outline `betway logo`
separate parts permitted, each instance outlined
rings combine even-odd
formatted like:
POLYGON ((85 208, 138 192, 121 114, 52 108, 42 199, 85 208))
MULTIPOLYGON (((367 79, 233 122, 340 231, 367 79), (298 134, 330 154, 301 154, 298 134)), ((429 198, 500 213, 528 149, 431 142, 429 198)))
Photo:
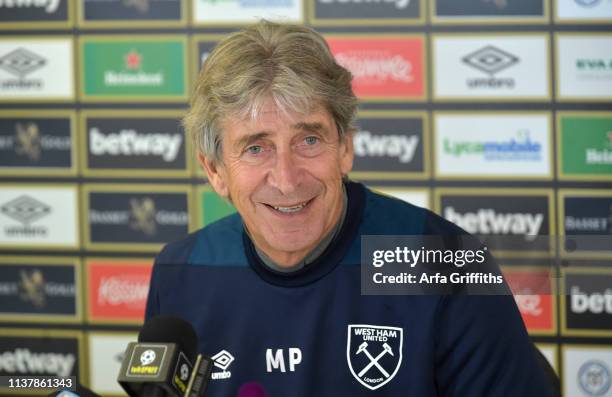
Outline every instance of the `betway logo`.
POLYGON ((140 134, 136 131, 132 129, 128 129, 122 130, 117 133, 105 134, 95 127, 90 129, 89 134, 90 149, 92 154, 100 156, 107 154, 115 156, 120 155, 152 155, 162 157, 164 161, 171 162, 175 160, 179 151, 183 138, 181 134, 163 134, 159 133, 149 134, 140 134))
POLYGON ((335 55, 336 61, 351 72, 355 79, 362 78, 370 78, 380 80, 392 80, 406 82, 411 82, 415 79, 412 73, 412 64, 401 56, 397 55, 390 57, 383 53, 381 54, 372 53, 363 55, 358 52, 356 54, 350 53, 339 53, 335 55))
POLYGON ((408 163, 412 161, 420 138, 416 135, 405 136, 407 135, 375 135, 368 131, 359 131, 354 136, 353 141, 355 154, 360 157, 396 157, 400 163, 408 163))
POLYGON ((108 304, 113 306, 124 305, 135 305, 144 304, 146 300, 149 288, 149 280, 147 277, 133 276, 115 276, 111 277, 106 277, 101 280, 98 296, 98 303, 101 305, 108 304))
POLYGON ((44 8, 45 12, 49 14, 55 12, 60 4, 60 0, 0 0, 0 9, 5 8, 9 9, 12 8, 44 8))
POLYGON ((580 290, 580 286, 571 286, 571 312, 580 314, 589 312, 596 314, 606 313, 607 314, 612 314, 612 289, 608 288, 603 293, 595 292, 589 294, 580 290))
POLYGON ((473 234, 479 234, 524 235, 527 240, 534 240, 537 236, 541 227, 544 216, 543 214, 519 213, 498 213, 493 209, 480 209, 476 212, 467 212, 463 214, 458 212, 452 207, 447 207, 444 211, 444 217, 448 220, 458 225, 467 231, 473 234))
POLYGON ((342 4, 379 4, 381 3, 394 4, 397 9, 404 9, 410 5, 411 0, 319 0, 319 3, 326 4, 331 4, 335 3, 342 4))
POLYGON ((53 375, 65 377, 71 375, 76 359, 73 354, 47 353, 40 353, 32 352, 26 348, 21 348, 14 351, 6 351, 0 354, 0 371, 11 374, 34 375, 53 375))

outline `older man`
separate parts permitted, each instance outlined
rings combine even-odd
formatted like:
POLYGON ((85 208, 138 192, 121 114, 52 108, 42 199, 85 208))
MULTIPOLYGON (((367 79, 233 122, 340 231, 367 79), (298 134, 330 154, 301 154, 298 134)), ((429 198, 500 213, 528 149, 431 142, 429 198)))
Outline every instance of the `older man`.
POLYGON ((352 135, 356 106, 349 72, 337 64, 321 36, 308 28, 262 22, 223 40, 205 61, 191 106, 184 122, 199 151, 199 159, 215 191, 235 204, 238 212, 166 247, 158 256, 154 269, 146 315, 171 314, 190 320, 199 335, 201 351, 214 356, 217 362, 209 390, 209 396, 233 396, 242 384, 255 380, 272 396, 488 396, 547 396, 549 392, 513 299, 509 296, 365 296, 360 294, 360 243, 362 235, 460 234, 465 232, 428 211, 372 192, 346 178, 353 161, 352 135))

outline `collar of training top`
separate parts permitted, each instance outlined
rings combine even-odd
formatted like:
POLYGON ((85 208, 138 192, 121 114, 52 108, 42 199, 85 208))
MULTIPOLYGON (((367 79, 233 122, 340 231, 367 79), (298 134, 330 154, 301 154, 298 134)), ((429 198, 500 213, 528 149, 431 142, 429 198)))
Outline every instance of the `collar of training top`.
POLYGON ((362 184, 348 181, 345 185, 348 198, 346 215, 340 231, 321 255, 315 261, 300 269, 293 272, 278 272, 265 265, 258 256, 253 243, 246 232, 242 232, 246 256, 250 266, 260 277, 271 284, 288 287, 299 287, 312 283, 325 276, 338 266, 357 234, 364 213, 366 192, 362 184))

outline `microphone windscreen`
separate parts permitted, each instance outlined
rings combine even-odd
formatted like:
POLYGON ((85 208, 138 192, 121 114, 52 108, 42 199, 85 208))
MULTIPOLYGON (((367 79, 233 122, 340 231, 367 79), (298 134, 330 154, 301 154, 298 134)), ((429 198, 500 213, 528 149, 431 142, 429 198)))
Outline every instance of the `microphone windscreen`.
POLYGON ((267 395, 264 388, 259 383, 253 382, 243 384, 240 388, 238 392, 237 397, 266 397, 267 395))
POLYGON ((145 322, 138 336, 138 342, 161 343, 173 343, 177 344, 179 348, 189 359, 194 364, 197 353, 197 336, 191 324, 181 318, 170 316, 160 315, 151 318, 145 322))

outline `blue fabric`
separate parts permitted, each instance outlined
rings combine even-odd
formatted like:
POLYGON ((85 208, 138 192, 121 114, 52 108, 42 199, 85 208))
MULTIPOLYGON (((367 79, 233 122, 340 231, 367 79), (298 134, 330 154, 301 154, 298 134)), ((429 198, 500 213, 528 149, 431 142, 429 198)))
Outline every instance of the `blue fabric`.
MULTIPOLYGON (((159 314, 177 315, 189 321, 199 335, 199 351, 210 356, 225 350, 235 358, 225 370, 215 366, 216 379, 211 380, 206 397, 235 396, 241 385, 257 381, 267 392, 268 397, 309 396, 315 397, 396 396, 494 397, 499 396, 545 397, 550 395, 543 372, 538 366, 533 349, 513 298, 509 296, 362 296, 360 280, 360 235, 463 234, 461 229, 430 212, 395 199, 376 194, 352 182, 347 187, 349 202, 346 220, 338 237, 320 259, 296 275, 278 274, 262 267, 253 254, 238 214, 227 217, 197 232, 182 242, 170 244, 159 254, 154 267, 146 314, 147 318, 159 314), (398 335, 387 340, 393 355, 384 353, 381 341, 372 341, 362 350, 348 343, 350 327, 361 325, 401 328, 401 350, 398 335), (381 353, 377 363, 391 376, 384 385, 372 390, 359 382, 354 374, 364 369, 381 353), (297 362, 296 349, 300 351, 302 360, 291 368, 290 353, 297 362), (277 359, 271 367, 270 358, 283 357, 284 369, 277 359)), ((373 363, 363 377, 388 379, 373 363)))

